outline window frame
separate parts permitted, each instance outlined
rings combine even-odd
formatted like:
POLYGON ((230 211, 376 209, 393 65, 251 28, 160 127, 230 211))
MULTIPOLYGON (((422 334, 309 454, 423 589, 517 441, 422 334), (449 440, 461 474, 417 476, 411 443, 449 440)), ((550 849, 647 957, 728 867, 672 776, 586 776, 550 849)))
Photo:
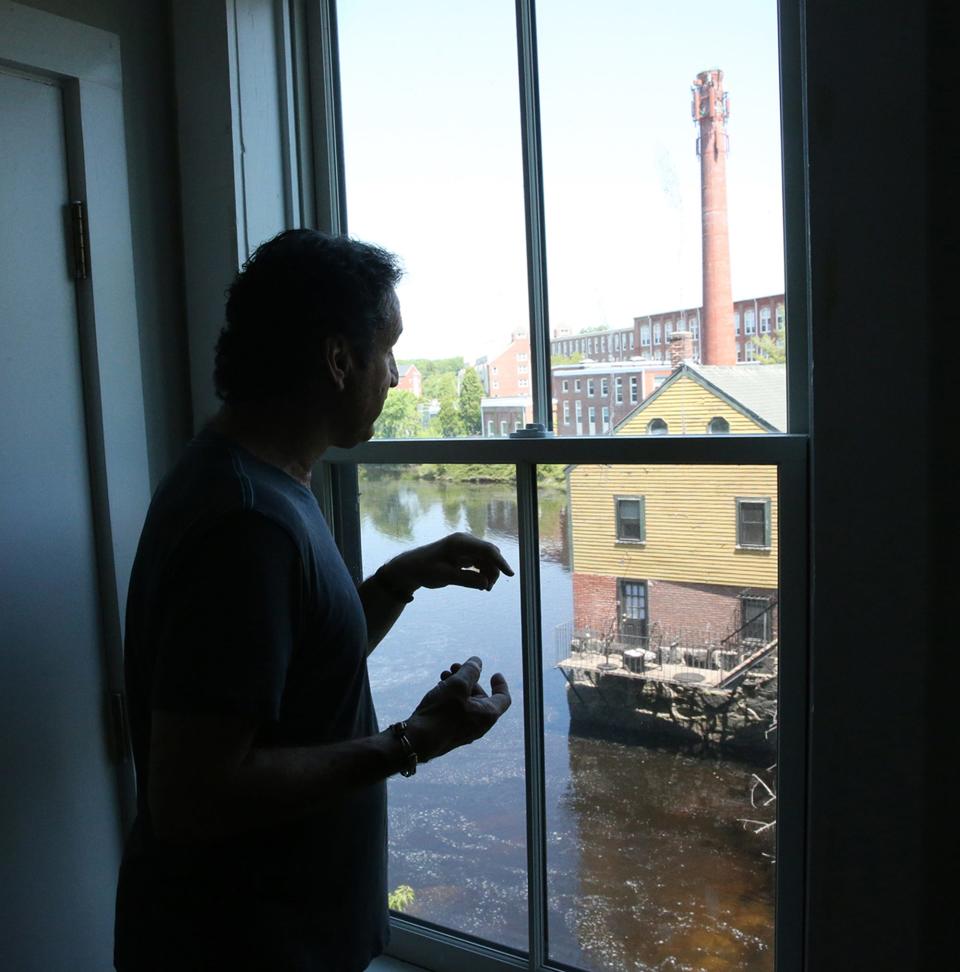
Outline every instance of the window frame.
POLYGON ((772 548, 772 542, 771 497, 737 496, 735 499, 736 523, 736 549, 743 550, 763 551, 770 552, 772 548), (747 543, 742 540, 741 531, 743 525, 741 517, 742 511, 748 505, 762 507, 764 516, 764 542, 761 544, 747 543))
POLYGON ((636 494, 616 494, 614 498, 614 519, 616 543, 620 545, 642 546, 646 544, 645 496, 636 494), (623 502, 635 502, 639 502, 639 515, 638 519, 639 529, 639 537, 626 537, 621 534, 621 525, 622 521, 620 505, 623 502))
MULTIPOLYGON (((365 443, 350 451, 330 449, 315 471, 314 490, 354 578, 360 580, 357 466, 360 462, 503 462, 516 465, 522 577, 522 636, 524 657, 530 942, 527 956, 393 914, 393 939, 389 953, 428 969, 456 967, 466 972, 492 972, 511 968, 542 972, 546 969, 546 854, 543 816, 542 707, 538 584, 536 465, 543 463, 717 464, 776 465, 778 472, 778 533, 782 683, 793 688, 780 694, 779 723, 775 972, 798 972, 803 967, 806 878, 805 859, 809 646, 807 638, 808 585, 807 546, 809 374, 807 139, 802 3, 781 3, 779 12, 786 305, 793 325, 788 333, 788 432, 784 434, 712 436, 605 436, 532 439, 386 440, 365 443)), ((347 232, 335 0, 291 0, 289 21, 284 20, 285 105, 291 138, 285 143, 290 173, 286 188, 297 195, 299 207, 291 218, 336 234, 347 232)), ((516 0, 524 179, 534 420, 551 430, 549 348, 534 0, 516 0)), ((630 332, 630 350, 635 349, 635 332, 630 332)))

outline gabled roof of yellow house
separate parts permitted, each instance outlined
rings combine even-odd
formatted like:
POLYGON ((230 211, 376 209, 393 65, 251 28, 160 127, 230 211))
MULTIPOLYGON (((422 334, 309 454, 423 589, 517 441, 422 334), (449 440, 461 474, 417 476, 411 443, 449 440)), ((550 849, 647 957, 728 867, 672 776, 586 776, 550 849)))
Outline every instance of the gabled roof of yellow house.
POLYGON ((650 410, 656 411, 657 403, 677 385, 685 380, 692 381, 759 426, 765 431, 776 432, 786 431, 786 365, 772 364, 741 364, 732 366, 702 365, 684 361, 656 391, 625 416, 614 428, 614 435, 628 424, 633 424, 640 413, 650 410))

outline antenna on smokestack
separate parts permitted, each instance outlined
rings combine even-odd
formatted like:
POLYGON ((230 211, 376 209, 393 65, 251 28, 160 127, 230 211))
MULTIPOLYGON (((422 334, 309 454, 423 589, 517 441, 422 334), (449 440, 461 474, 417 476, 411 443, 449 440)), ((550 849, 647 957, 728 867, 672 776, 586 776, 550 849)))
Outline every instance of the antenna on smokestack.
POLYGON ((736 352, 733 328, 733 310, 726 194, 726 159, 729 149, 726 125, 729 115, 729 99, 723 88, 723 72, 717 67, 699 73, 692 87, 692 117, 699 130, 695 148, 701 163, 702 263, 703 281, 703 304, 700 340, 700 357, 703 364, 736 364, 736 352))

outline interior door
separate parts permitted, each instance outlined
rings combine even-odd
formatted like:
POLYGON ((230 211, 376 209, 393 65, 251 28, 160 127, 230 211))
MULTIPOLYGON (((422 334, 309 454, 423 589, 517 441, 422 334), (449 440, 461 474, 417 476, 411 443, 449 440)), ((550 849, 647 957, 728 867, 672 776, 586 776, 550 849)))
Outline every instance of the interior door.
POLYGON ((21 970, 104 969, 112 967, 113 901, 121 840, 116 780, 109 753, 94 525, 85 421, 77 306, 65 221, 68 190, 62 91, 56 83, 0 68, 0 465, 0 704, 5 728, 0 737, 0 872, 0 950, 5 967, 21 970))

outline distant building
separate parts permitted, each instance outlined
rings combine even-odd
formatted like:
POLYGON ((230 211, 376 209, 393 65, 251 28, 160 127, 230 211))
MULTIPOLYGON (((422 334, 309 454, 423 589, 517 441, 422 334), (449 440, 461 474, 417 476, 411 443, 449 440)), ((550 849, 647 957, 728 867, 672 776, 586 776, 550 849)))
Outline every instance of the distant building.
MULTIPOLYGON (((701 332, 702 308, 694 307, 634 317, 633 327, 598 332, 574 334, 555 332, 551 344, 551 355, 565 357, 577 354, 595 361, 624 361, 634 359, 645 361, 669 361, 670 335, 678 331, 689 331, 693 336, 693 361, 701 361, 701 332)), ((768 335, 774 339, 782 336, 785 328, 785 297, 782 293, 734 301, 731 322, 738 362, 750 362, 756 358, 752 339, 768 335)))
MULTIPOLYGON (((776 639, 777 619, 778 484, 775 466, 577 465, 568 468, 575 629, 604 633, 618 645, 659 648, 677 642, 712 650, 735 643, 770 643, 776 639)), ((786 429, 785 365, 700 366, 688 362, 681 364, 649 398, 639 404, 615 429, 615 435, 733 434, 778 432, 786 429)))
POLYGON ((532 421, 532 398, 528 396, 496 396, 481 398, 482 436, 487 437, 504 437, 515 431, 523 428, 526 423, 532 421))
POLYGON ((530 344, 526 332, 513 332, 510 337, 510 343, 506 350, 482 365, 484 372, 481 376, 484 386, 490 398, 521 397, 531 395, 530 344))
POLYGON ((596 362, 588 360, 576 365, 555 366, 552 370, 552 391, 556 409, 554 428, 557 436, 605 435, 642 401, 650 396, 671 373, 670 365, 665 363, 634 361, 596 362))
POLYGON ((399 380, 397 385, 398 389, 408 391, 412 393, 419 399, 422 395, 422 377, 416 365, 412 364, 398 365, 398 370, 399 380))

